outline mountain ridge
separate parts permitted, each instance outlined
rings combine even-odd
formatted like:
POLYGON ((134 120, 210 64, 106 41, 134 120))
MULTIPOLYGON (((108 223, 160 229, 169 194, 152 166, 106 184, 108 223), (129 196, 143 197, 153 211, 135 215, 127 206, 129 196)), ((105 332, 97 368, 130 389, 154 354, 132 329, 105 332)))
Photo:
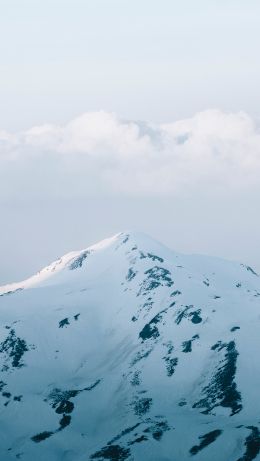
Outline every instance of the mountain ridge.
POLYGON ((112 244, 121 237, 123 239, 128 236, 138 240, 142 239, 148 241, 155 243, 161 247, 161 249, 165 249, 183 257, 198 258, 213 260, 233 264, 239 264, 255 275, 259 276, 257 272, 249 266, 245 264, 239 263, 236 261, 229 260, 215 256, 194 253, 190 254, 184 254, 178 253, 166 245, 151 237, 144 232, 127 230, 129 231, 122 231, 115 234, 111 237, 103 239, 96 243, 90 245, 80 250, 76 250, 66 253, 46 266, 42 267, 37 273, 21 281, 6 283, 0 286, 0 296, 5 293, 17 289, 22 289, 30 287, 45 280, 44 274, 48 279, 51 275, 51 272, 56 272, 57 270, 62 270, 71 262, 82 254, 86 252, 101 249, 108 245, 112 244))
POLYGON ((260 376, 257 352, 259 348, 260 296, 259 276, 247 266, 213 258, 178 254, 143 234, 130 232, 120 234, 81 251, 67 254, 60 264, 50 264, 47 276, 24 286, 15 284, 12 289, 1 293, 0 302, 1 321, 0 328, 0 399, 2 434, 0 444, 1 457, 7 461, 19 458, 26 461, 94 460, 167 461, 187 461, 191 459, 202 461, 242 461, 259 460, 260 447, 259 398, 260 376))

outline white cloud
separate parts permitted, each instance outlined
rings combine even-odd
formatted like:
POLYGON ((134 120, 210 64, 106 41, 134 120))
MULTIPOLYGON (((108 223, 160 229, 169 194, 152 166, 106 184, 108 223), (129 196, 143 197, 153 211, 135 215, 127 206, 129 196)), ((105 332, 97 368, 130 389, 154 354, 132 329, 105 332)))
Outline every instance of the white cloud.
POLYGON ((162 125, 120 120, 115 114, 103 112, 86 113, 63 126, 47 125, 34 127, 29 130, 13 134, 0 131, 0 198, 7 199, 14 197, 78 197, 115 194, 158 196, 165 195, 170 196, 191 195, 195 193, 218 194, 235 192, 260 193, 260 133, 254 121, 245 113, 226 113, 216 110, 209 110, 197 114, 192 118, 162 125))

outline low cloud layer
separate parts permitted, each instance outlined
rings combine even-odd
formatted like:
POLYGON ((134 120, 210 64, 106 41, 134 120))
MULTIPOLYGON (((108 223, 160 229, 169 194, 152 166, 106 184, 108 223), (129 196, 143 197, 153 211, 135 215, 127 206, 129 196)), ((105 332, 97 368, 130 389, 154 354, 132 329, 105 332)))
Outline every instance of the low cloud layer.
POLYGON ((26 131, 17 133, 0 132, 0 199, 5 200, 20 198, 57 198, 118 195, 135 196, 191 196, 195 193, 209 194, 244 193, 260 194, 260 131, 255 122, 245 113, 226 113, 216 110, 209 110, 197 114, 192 118, 162 125, 155 125, 142 122, 122 121, 113 113, 100 112, 86 113, 63 126, 45 125, 34 127, 26 131))

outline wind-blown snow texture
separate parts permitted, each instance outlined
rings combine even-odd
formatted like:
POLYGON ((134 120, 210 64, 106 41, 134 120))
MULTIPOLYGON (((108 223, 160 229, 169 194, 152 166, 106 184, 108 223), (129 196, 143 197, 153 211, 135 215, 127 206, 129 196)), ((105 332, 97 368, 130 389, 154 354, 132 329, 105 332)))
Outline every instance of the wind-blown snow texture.
POLYGON ((177 254, 144 235, 133 233, 122 233, 80 252, 70 253, 41 271, 29 280, 0 288, 0 459, 7 461, 18 459, 26 461, 86 461, 90 460, 175 461, 197 460, 203 461, 245 461, 260 460, 260 405, 259 400, 260 378, 259 348, 260 344, 260 279, 252 269, 246 266, 213 258, 177 254))

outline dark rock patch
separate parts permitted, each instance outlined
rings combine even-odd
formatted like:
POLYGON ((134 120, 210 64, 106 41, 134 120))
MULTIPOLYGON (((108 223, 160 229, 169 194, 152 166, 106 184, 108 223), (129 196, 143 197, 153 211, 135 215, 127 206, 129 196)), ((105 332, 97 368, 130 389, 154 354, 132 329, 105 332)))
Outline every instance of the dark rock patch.
POLYGON ((246 449, 244 455, 237 461, 251 461, 255 459, 258 455, 260 452, 260 432, 258 428, 254 426, 250 426, 247 428, 251 430, 251 431, 250 435, 246 438, 245 444, 244 444, 246 449))
POLYGON ((145 312, 149 312, 151 309, 154 303, 155 302, 151 301, 151 298, 147 298, 149 299, 143 304, 143 309, 147 311, 145 312))
POLYGON ((222 431, 217 429, 218 430, 214 430, 204 435, 199 437, 199 438, 201 441, 199 445, 193 446, 190 450, 191 455, 195 455, 212 443, 221 435, 222 431))
POLYGON ((220 351, 227 346, 225 345, 227 344, 220 342, 222 341, 218 341, 218 342, 214 344, 211 348, 211 350, 215 350, 220 351))
POLYGON ((56 433, 61 431, 71 423, 71 414, 74 409, 74 403, 69 400, 76 397, 80 393, 86 391, 90 391, 96 387, 100 382, 100 380, 98 380, 90 386, 83 389, 75 390, 69 390, 63 391, 56 388, 52 390, 48 397, 45 401, 51 400, 52 404, 52 407, 57 414, 62 414, 62 417, 59 422, 59 427, 57 430, 50 432, 51 431, 46 431, 31 438, 33 441, 38 443, 56 433))
POLYGON ((11 397, 11 393, 9 392, 2 392, 2 396, 9 399, 11 397))
POLYGON ((127 437, 133 433, 133 438, 129 440, 129 437, 124 443, 131 446, 137 443, 147 442, 151 437, 158 442, 162 439, 164 432, 171 430, 166 420, 161 420, 163 418, 160 416, 154 417, 160 420, 152 420, 149 417, 141 422, 136 423, 136 424, 125 429, 119 434, 113 438, 110 442, 107 443, 107 446, 114 446, 116 441, 117 442, 125 437, 127 437), (140 427, 145 426, 143 430, 140 427))
POLYGON ((173 292, 172 292, 170 296, 173 297, 183 294, 180 292, 182 291, 176 290, 173 292))
POLYGON ((187 353, 193 352, 192 351, 192 340, 187 340, 189 341, 184 341, 182 344, 182 352, 187 353))
POLYGON ((100 385, 101 379, 99 379, 91 385, 87 387, 85 387, 82 391, 81 389, 81 393, 83 391, 90 391, 94 389, 99 383, 100 385))
POLYGON ((126 280, 129 281, 133 280, 137 274, 137 272, 132 269, 134 268, 129 268, 128 273, 126 277, 126 280))
POLYGON ((11 329, 5 341, 0 344, 0 353, 6 354, 6 358, 3 366, 1 371, 7 371, 10 367, 19 368, 23 367, 25 365, 22 361, 23 356, 25 352, 29 351, 29 347, 27 346, 26 341, 16 336, 15 330, 11 329), (10 364, 11 361, 11 366, 10 364))
POLYGON ((239 326, 235 326, 231 328, 230 331, 233 332, 240 329, 240 327, 239 326))
POLYGON ((70 400, 75 397, 79 394, 85 391, 90 391, 94 389, 100 382, 100 380, 98 380, 90 386, 87 387, 83 389, 75 390, 66 390, 64 391, 56 388, 51 392, 46 400, 50 400, 52 403, 52 408, 54 408, 56 413, 59 414, 69 414, 73 412, 74 408, 74 403, 70 400))
POLYGON ((138 437, 132 441, 131 441, 127 444, 130 445, 128 446, 133 445, 137 443, 140 443, 146 441, 148 441, 148 438, 144 435, 140 435, 142 436, 138 437))
POLYGON ((140 289, 136 296, 138 296, 142 294, 144 295, 149 293, 151 291, 161 286, 164 286, 171 287, 174 283, 171 277, 170 271, 162 267, 156 266, 154 266, 154 267, 145 271, 146 278, 145 279, 141 285, 140 289))
POLYGON ((152 398, 136 398, 136 399, 133 403, 134 413, 138 416, 142 416, 148 412, 149 412, 150 409, 152 404, 152 398))
POLYGON ((220 406, 232 409, 231 410, 231 416, 242 411, 241 394, 238 392, 235 380, 236 370, 236 365, 238 354, 235 346, 235 342, 232 341, 228 343, 217 342, 211 349, 217 354, 221 353, 221 357, 215 356, 218 360, 218 366, 209 384, 203 388, 202 392, 204 396, 201 400, 193 405, 193 408, 206 408, 202 413, 209 414, 215 407, 220 406))
POLYGON ((53 432, 48 431, 44 431, 44 432, 38 434, 32 437, 31 438, 32 441, 36 443, 39 443, 45 440, 53 435, 53 432))
POLYGON ((60 421, 59 422, 60 426, 59 431, 63 430, 66 427, 70 424, 71 420, 71 416, 69 415, 64 414, 60 421))
POLYGON ((174 345, 173 345, 172 341, 168 341, 167 343, 164 343, 164 345, 167 349, 167 354, 170 355, 174 349, 174 345))
POLYGON ((153 262, 155 261, 159 261, 157 262, 163 263, 164 261, 165 260, 161 257, 154 254, 150 253, 149 252, 145 254, 145 253, 141 251, 139 253, 140 255, 140 259, 143 259, 148 258, 152 260, 153 262))
POLYGON ((55 412, 59 414, 66 413, 72 413, 72 412, 74 408, 74 404, 68 400, 62 400, 59 404, 55 410, 55 412))
POLYGON ((174 302, 172 302, 169 306, 169 308, 174 307, 176 304, 175 300, 174 302))
POLYGON ((182 407, 183 406, 187 405, 187 401, 186 403, 185 399, 182 399, 178 404, 178 406, 182 407))
POLYGON ((1 381, 0 382, 0 393, 7 384, 5 382, 1 381))
POLYGON ((122 244, 123 244, 127 243, 130 237, 130 235, 128 234, 126 234, 122 242, 122 244))
POLYGON ((151 261, 156 261, 156 260, 160 262, 161 263, 165 262, 164 261, 164 259, 158 256, 151 253, 147 253, 147 257, 151 259, 153 260, 151 261))
POLYGON ((129 458, 131 453, 130 449, 121 447, 120 445, 110 445, 105 447, 91 456, 90 459, 97 459, 101 461, 103 460, 118 461, 123 461, 129 458))
POLYGON ((167 376, 168 375, 170 377, 174 374, 176 367, 178 363, 178 358, 176 357, 174 358, 166 357, 164 358, 166 365, 167 376))
POLYGON ((200 314, 201 314, 201 309, 197 309, 192 311, 190 310, 195 308, 194 307, 193 305, 188 305, 190 306, 185 306, 185 307, 182 311, 178 311, 177 316, 175 322, 176 324, 180 324, 183 319, 186 318, 190 320, 191 320, 192 323, 197 324, 202 322, 202 318, 200 314))
POLYGON ((191 319, 192 323, 197 324, 202 322, 202 319, 200 315, 201 311, 200 309, 196 311, 190 313, 189 316, 191 319))
POLYGON ((59 328, 63 328, 69 325, 70 325, 69 320, 68 318, 66 318, 62 319, 59 323, 59 328))
POLYGON ((187 317, 187 316, 189 309, 193 307, 194 306, 186 306, 182 311, 178 311, 177 317, 176 318, 175 322, 178 326, 182 321, 183 319, 187 317))
POLYGON ((174 283, 172 279, 171 280, 171 275, 170 271, 162 267, 156 266, 154 266, 154 267, 145 271, 145 274, 149 276, 147 277, 155 280, 159 280, 161 282, 165 282, 165 285, 169 287, 171 287, 173 284, 174 283))
POLYGON ((144 349, 136 353, 136 354, 132 360, 131 362, 131 366, 133 366, 137 363, 143 359, 148 357, 152 351, 154 349, 151 347, 148 349, 144 350, 144 349))
POLYGON ((157 441, 160 441, 162 438, 165 432, 170 430, 170 428, 167 422, 168 421, 159 421, 157 422, 156 422, 150 427, 144 430, 145 433, 151 433, 153 438, 157 441))
POLYGON ((161 322, 162 316, 166 311, 167 310, 165 310, 160 312, 148 323, 147 323, 139 334, 139 337, 144 341, 148 339, 155 338, 159 337, 159 331, 156 325, 157 324, 161 322))
POLYGON ((17 288, 17 289, 10 291, 0 294, 0 297, 7 296, 11 295, 23 290, 23 288, 17 288))
POLYGON ((69 268, 70 270, 74 270, 82 267, 83 263, 86 259, 90 253, 90 251, 84 251, 79 257, 75 258, 71 264, 70 264, 69 268))
POLYGON ((252 268, 252 267, 244 265, 243 263, 242 265, 245 269, 251 273, 256 276, 258 276, 258 275, 252 268))
POLYGON ((56 413, 58 414, 62 414, 64 415, 72 413, 74 409, 74 403, 69 400, 77 396, 81 391, 82 390, 74 390, 62 391, 59 389, 54 389, 50 394, 48 398, 52 401, 52 408, 54 408, 56 413))
POLYGON ((117 441, 129 434, 140 426, 140 423, 137 423, 133 426, 129 427, 125 429, 119 434, 113 438, 110 442, 107 443, 107 445, 111 445, 115 443, 117 441))
POLYGON ((153 323, 149 322, 149 323, 145 325, 141 332, 139 333, 139 337, 144 341, 148 339, 155 338, 159 337, 159 331, 157 327, 153 323))
POLYGON ((131 381, 130 381, 132 386, 139 386, 141 383, 140 374, 142 373, 139 371, 135 371, 132 377, 131 381))

